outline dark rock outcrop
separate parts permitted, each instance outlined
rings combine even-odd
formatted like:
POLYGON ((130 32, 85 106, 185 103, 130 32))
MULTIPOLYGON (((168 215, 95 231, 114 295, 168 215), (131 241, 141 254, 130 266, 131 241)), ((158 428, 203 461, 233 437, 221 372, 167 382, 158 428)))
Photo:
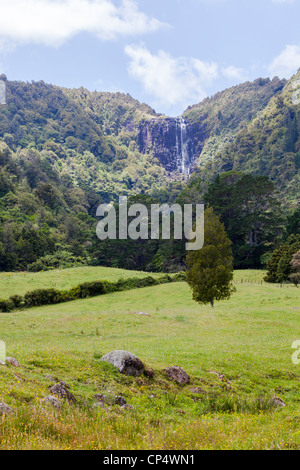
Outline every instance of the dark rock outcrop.
POLYGON ((75 397, 71 394, 66 385, 62 384, 63 383, 59 383, 50 388, 51 395, 52 394, 60 398, 64 398, 65 399, 69 402, 71 402, 75 403, 76 401, 75 397))
POLYGON ((186 372, 180 367, 174 366, 167 368, 165 372, 170 379, 180 384, 187 384, 190 382, 190 378, 186 372))
POLYGON ((160 164, 166 169, 168 173, 180 173, 188 177, 192 171, 196 158, 192 140, 190 134, 190 127, 188 122, 181 117, 176 118, 154 118, 151 120, 142 122, 139 127, 138 139, 139 151, 144 154, 150 152, 157 158, 160 164))

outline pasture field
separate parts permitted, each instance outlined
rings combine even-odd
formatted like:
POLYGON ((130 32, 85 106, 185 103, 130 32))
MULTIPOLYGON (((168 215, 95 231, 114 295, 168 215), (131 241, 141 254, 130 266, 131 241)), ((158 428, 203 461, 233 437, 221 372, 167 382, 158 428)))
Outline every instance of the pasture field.
POLYGON ((157 277, 162 275, 159 273, 147 273, 139 271, 130 271, 116 268, 96 267, 79 267, 60 270, 52 270, 35 273, 21 272, 6 273, 4 272, 0 273, 0 299, 6 299, 13 295, 23 295, 27 292, 42 288, 54 288, 60 290, 67 290, 81 283, 90 282, 100 280, 118 281, 120 279, 125 279, 131 277, 136 277, 140 278, 148 276, 157 277))
MULTIPOLYGON (((300 313, 299 290, 290 285, 271 285, 263 282, 263 271, 240 271, 235 273, 236 291, 229 301, 218 302, 214 309, 196 304, 186 283, 174 283, 106 295, 62 304, 0 314, 0 340, 5 341, 8 356, 16 358, 22 367, 0 366, 0 401, 12 407, 14 413, 0 417, 0 449, 86 449, 121 450, 276 449, 300 449, 300 366, 292 362, 293 342, 300 339, 300 313), (155 373, 154 377, 126 377, 100 360, 103 354, 116 349, 125 349, 137 355, 155 373), (63 409, 57 410, 42 401, 53 384, 48 377, 68 383, 77 403, 61 400, 63 409), (167 378, 164 369, 173 365, 180 366, 189 374, 191 380, 189 385, 178 385, 167 378), (103 408, 95 407, 94 394, 106 394, 109 403, 103 408), (133 409, 125 409, 113 404, 114 395, 122 395, 133 409), (278 406, 278 397, 284 402, 285 406, 278 406), (142 311, 151 316, 136 315, 142 311)), ((0 298, 41 287, 67 288, 82 282, 100 279, 115 280, 123 276, 133 277, 136 273, 104 268, 78 268, 59 272, 53 271, 35 274, 1 274, 0 298)))

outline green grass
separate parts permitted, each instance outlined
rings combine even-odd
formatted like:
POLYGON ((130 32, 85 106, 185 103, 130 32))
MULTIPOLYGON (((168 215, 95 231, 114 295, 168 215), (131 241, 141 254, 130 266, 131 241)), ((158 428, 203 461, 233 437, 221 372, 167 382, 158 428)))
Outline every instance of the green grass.
MULTIPOLYGON (((1 420, 0 429, 0 449, 279 449, 300 449, 300 366, 292 363, 292 343, 300 338, 300 313, 299 290, 289 285, 279 286, 262 283, 263 272, 246 271, 235 273, 236 292, 229 301, 217 303, 214 309, 194 303, 186 283, 177 283, 124 292, 52 306, 31 309, 26 311, 0 314, 0 338, 6 342, 7 354, 17 358, 22 368, 0 367, 0 400, 12 406, 15 412, 1 420), (126 377, 103 365, 98 358, 114 349, 126 349, 138 355, 155 373, 154 379, 126 377), (44 396, 49 394, 47 374, 68 382, 79 403, 75 405, 63 404, 63 411, 56 411, 41 402, 44 396), (113 405, 109 411, 92 408, 94 393, 122 395, 136 410, 125 410, 113 405), (163 372, 170 365, 182 366, 191 377, 191 384, 183 387, 172 383, 163 372), (278 409, 273 406, 271 400, 275 395, 284 400, 287 407, 278 409), (134 315, 138 311, 148 312, 152 317, 134 315), (198 394, 190 389, 200 387, 204 392, 198 394)), ((69 286, 94 278, 79 278, 76 269, 61 274, 69 286)), ((105 276, 119 276, 120 272, 106 270, 105 276)), ((41 273, 39 282, 45 282, 45 277, 53 273, 41 273)), ((98 275, 99 271, 87 275, 98 275)))
MULTIPOLYGON (((55 288, 59 290, 66 290, 84 282, 90 282, 100 280, 116 281, 120 279, 135 277, 142 278, 149 275, 156 277, 160 277, 162 273, 147 273, 139 271, 130 271, 116 268, 96 267, 78 267, 62 270, 53 270, 36 273, 21 272, 5 273, 0 273, 0 299, 6 299, 13 295, 23 295, 29 291, 42 288, 55 288)), ((265 271, 242 270, 235 272, 235 281, 238 283, 244 282, 249 283, 262 283, 265 271)))
POLYGON ((162 273, 147 273, 139 271, 130 271, 116 268, 94 267, 79 267, 62 270, 54 270, 36 273, 21 272, 7 273, 0 273, 0 298, 6 299, 13 295, 23 295, 29 291, 42 288, 55 288, 59 290, 66 290, 75 286, 81 283, 102 280, 116 281, 120 279, 135 277, 141 278, 150 275, 154 277, 159 277, 162 273))

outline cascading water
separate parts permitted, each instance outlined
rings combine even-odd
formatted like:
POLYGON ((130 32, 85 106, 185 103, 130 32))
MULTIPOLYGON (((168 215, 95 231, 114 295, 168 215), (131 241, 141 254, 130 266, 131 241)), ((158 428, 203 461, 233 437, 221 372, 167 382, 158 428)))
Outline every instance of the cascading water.
POLYGON ((189 176, 190 172, 191 161, 189 153, 189 139, 187 129, 187 124, 181 116, 176 119, 176 142, 175 146, 176 156, 177 169, 183 174, 189 176))
POLYGON ((187 178, 193 171, 196 158, 196 155, 191 136, 193 131, 188 122, 181 117, 175 118, 155 118, 149 121, 140 124, 138 140, 140 153, 147 153, 152 154, 158 160, 160 165, 164 167, 170 177, 180 174, 187 178))

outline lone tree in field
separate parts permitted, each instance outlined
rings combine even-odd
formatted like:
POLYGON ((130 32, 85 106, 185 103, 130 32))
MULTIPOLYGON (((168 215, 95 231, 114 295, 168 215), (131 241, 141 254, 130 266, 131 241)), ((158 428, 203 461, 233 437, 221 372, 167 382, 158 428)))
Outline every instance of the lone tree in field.
POLYGON ((233 276, 233 260, 231 242, 226 234, 224 226, 214 212, 211 206, 205 210, 204 245, 202 249, 197 251, 189 251, 186 261, 187 267, 186 279, 193 292, 193 298, 196 302, 204 304, 210 303, 213 308, 214 302, 220 300, 229 299, 231 294, 235 289, 232 284, 233 276))
POLYGON ((297 288, 300 283, 300 251, 298 251, 298 252, 294 254, 291 263, 290 263, 294 272, 289 276, 291 281, 294 283, 297 288))

